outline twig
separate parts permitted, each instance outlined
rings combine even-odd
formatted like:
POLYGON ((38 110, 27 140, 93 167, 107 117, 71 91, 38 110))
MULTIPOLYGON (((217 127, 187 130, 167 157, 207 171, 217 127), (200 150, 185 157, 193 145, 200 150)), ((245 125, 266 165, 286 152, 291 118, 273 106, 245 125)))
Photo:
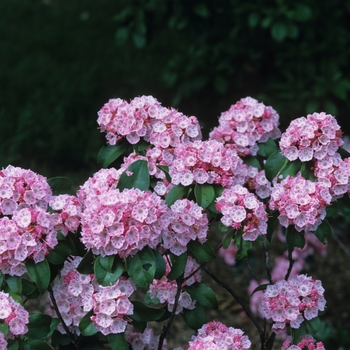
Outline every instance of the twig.
POLYGON ((53 305, 55 309, 57 315, 64 329, 71 340, 76 349, 78 350, 80 349, 80 345, 79 342, 74 334, 70 331, 63 318, 60 312, 51 286, 49 284, 48 289, 48 291, 53 305))
POLYGON ((286 282, 288 280, 295 262, 293 259, 292 254, 293 250, 289 250, 288 248, 288 255, 289 265, 287 273, 285 277, 286 282))
POLYGON ((184 279, 180 278, 176 280, 177 284, 177 292, 175 298, 173 308, 170 317, 166 326, 164 327, 159 339, 158 350, 161 350, 163 345, 164 340, 168 334, 170 330, 173 320, 175 316, 176 309, 177 309, 180 296, 182 287, 183 280, 184 279))
POLYGON ((266 241, 264 241, 263 244, 265 255, 265 263, 267 276, 270 283, 272 284, 272 279, 271 272, 269 264, 269 257, 268 250, 266 245, 266 241))

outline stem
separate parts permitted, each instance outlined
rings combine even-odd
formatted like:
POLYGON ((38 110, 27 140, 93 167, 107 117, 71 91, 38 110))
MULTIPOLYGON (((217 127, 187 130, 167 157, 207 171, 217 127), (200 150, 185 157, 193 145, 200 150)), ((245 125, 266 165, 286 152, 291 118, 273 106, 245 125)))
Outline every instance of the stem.
POLYGON ((270 271, 269 262, 269 257, 268 250, 266 245, 266 241, 264 241, 263 244, 265 255, 265 263, 267 276, 270 283, 272 284, 271 269, 270 271))
POLYGON ((80 349, 80 345, 76 335, 71 332, 65 322, 60 312, 56 301, 54 295, 51 285, 48 286, 48 291, 53 305, 56 313, 64 329, 71 340, 76 349, 78 350, 80 349))
POLYGON ((177 284, 177 292, 175 298, 173 308, 170 317, 166 326, 164 327, 159 339, 158 350, 161 350, 163 345, 164 340, 168 334, 170 330, 172 323, 174 319, 179 300, 182 288, 183 279, 181 278, 180 278, 176 280, 177 284))
POLYGON ((287 273, 285 277, 286 282, 288 280, 292 270, 294 263, 293 256, 292 258, 292 253, 293 251, 288 249, 288 255, 289 265, 287 273))
POLYGON ((246 313, 247 315, 251 320, 258 331, 260 335, 260 337, 265 336, 264 331, 258 322, 248 306, 243 302, 237 294, 233 291, 229 285, 224 282, 223 282, 216 276, 205 266, 203 268, 210 277, 222 287, 228 291, 236 300, 242 307, 246 313))

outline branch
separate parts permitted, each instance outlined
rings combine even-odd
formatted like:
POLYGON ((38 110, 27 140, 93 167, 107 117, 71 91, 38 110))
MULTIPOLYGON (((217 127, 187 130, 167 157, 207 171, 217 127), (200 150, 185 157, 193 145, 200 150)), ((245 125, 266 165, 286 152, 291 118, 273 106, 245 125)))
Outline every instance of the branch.
POLYGON ((48 291, 53 305, 56 313, 64 329, 71 340, 76 349, 78 350, 80 349, 80 345, 76 335, 71 332, 65 322, 60 312, 56 301, 54 295, 51 285, 48 286, 48 291))
POLYGON ((292 254, 293 250, 289 250, 288 248, 288 255, 289 265, 287 273, 285 277, 286 282, 288 280, 295 262, 293 259, 292 254))

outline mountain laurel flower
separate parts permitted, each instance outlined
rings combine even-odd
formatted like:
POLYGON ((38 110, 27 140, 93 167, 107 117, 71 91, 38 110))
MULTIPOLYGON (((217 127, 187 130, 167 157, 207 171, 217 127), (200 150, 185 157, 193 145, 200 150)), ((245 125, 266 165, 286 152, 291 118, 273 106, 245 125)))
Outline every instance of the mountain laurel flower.
MULTIPOLYGON (((133 326, 128 325, 125 332, 125 337, 126 341, 130 344, 133 350, 158 350, 159 340, 160 336, 155 336, 152 328, 146 327, 144 331, 140 333, 135 330, 133 326)), ((167 343, 166 339, 164 339, 161 350, 167 350, 167 343)))
POLYGON ((291 328, 298 329, 304 320, 310 320, 317 317, 319 311, 324 311, 326 303, 324 296, 324 289, 322 286, 321 281, 312 279, 313 278, 302 274, 287 281, 281 279, 272 285, 268 285, 265 291, 259 307, 259 311, 261 316, 273 322, 272 330, 278 333, 285 329, 288 324, 291 328))
MULTIPOLYGON (((8 325, 8 333, 7 337, 11 339, 17 336, 27 333, 28 329, 27 325, 29 322, 29 313, 25 310, 23 306, 17 302, 7 293, 0 291, 0 322, 8 325)), ((0 337, 0 345, 7 343, 5 337, 0 337)), ((1 349, 5 349, 6 348, 1 347, 1 349)))
POLYGON ((287 227, 290 225, 294 225, 295 229, 300 232, 304 230, 315 231, 325 217, 326 215, 326 207, 330 204, 332 197, 330 194, 329 189, 320 183, 307 180, 299 175, 295 177, 288 177, 284 179, 279 183, 276 180, 273 185, 269 206, 271 210, 278 210, 279 214, 278 218, 281 225, 287 227))
POLYGON ((237 230, 242 230, 243 234, 243 239, 250 241, 255 241, 259 235, 264 235, 267 231, 267 215, 264 204, 258 200, 257 196, 247 190, 248 189, 240 185, 236 185, 231 188, 224 190, 220 197, 217 198, 216 203, 216 208, 223 216, 220 221, 226 226, 231 227, 237 230))
POLYGON ((342 132, 336 120, 332 115, 322 112, 310 114, 305 117, 294 119, 286 130, 281 136, 279 144, 283 155, 291 161, 299 159, 303 162, 314 160, 320 160, 328 155, 333 156, 340 146, 342 146, 344 142, 341 138, 342 132))
POLYGON ((289 335, 287 338, 283 343, 281 350, 325 350, 324 344, 321 342, 315 340, 310 334, 306 334, 298 343, 293 345, 293 338, 289 335))
POLYGON ((229 148, 235 149, 240 156, 252 155, 256 155, 258 150, 257 142, 266 142, 270 138, 276 139, 282 134, 278 128, 279 122, 279 116, 275 110, 271 107, 259 102, 255 99, 251 97, 247 97, 242 99, 230 107, 228 111, 222 113, 218 120, 219 126, 214 128, 208 137, 212 140, 216 140, 223 143, 229 148))

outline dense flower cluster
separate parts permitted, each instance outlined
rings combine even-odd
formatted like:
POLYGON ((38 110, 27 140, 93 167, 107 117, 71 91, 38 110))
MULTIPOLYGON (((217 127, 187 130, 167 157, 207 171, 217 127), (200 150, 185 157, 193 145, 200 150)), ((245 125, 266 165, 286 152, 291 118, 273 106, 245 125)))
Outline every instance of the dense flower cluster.
MULTIPOLYGON (((155 336, 153 329, 148 327, 141 333, 136 331, 132 325, 128 325, 125 332, 125 338, 130 345, 133 350, 157 350, 159 342, 159 336, 155 336)), ((167 342, 165 338, 161 350, 167 350, 167 342)))
MULTIPOLYGON (((61 271, 61 278, 54 281, 52 286, 53 294, 62 317, 66 325, 72 333, 80 334, 79 323, 86 313, 92 309, 92 296, 97 289, 97 284, 94 275, 90 275, 82 274, 77 271, 77 268, 82 259, 81 257, 76 257, 70 261, 65 261, 64 266, 61 271)), ((53 317, 56 317, 56 311, 55 311, 49 295, 47 297, 47 305, 45 313, 53 317)), ((61 323, 56 327, 62 334, 66 333, 61 323)))
POLYGON ((50 207, 55 211, 54 218, 54 225, 55 231, 60 232, 65 236, 67 235, 69 231, 73 232, 77 230, 80 224, 82 208, 82 204, 77 197, 71 195, 63 194, 61 195, 53 196, 49 203, 50 207))
MULTIPOLYGON (((7 293, 0 291, 0 322, 8 325, 8 338, 12 339, 16 336, 25 334, 28 330, 27 325, 29 322, 29 314, 24 308, 24 307, 17 302, 7 293)), ((0 344, 6 342, 5 338, 1 339, 0 337, 0 344)), ((4 347, 0 349, 5 349, 4 347)))
POLYGON ((144 192, 138 189, 125 189, 122 192, 107 185, 103 187, 103 191, 94 192, 87 191, 85 186, 85 193, 89 192, 84 201, 84 208, 81 221, 82 225, 81 239, 87 248, 91 248, 94 254, 101 254, 102 256, 118 254, 122 257, 126 257, 134 254, 146 246, 155 248, 160 241, 163 233, 166 228, 160 224, 163 217, 168 212, 168 208, 163 200, 156 194, 149 191, 144 192))
POLYGON ((243 239, 250 241, 256 240, 259 235, 266 234, 267 230, 267 215, 264 204, 258 200, 256 196, 248 191, 248 189, 240 185, 237 185, 229 189, 225 189, 220 197, 217 198, 216 203, 216 209, 223 214, 221 221, 226 227, 232 227, 237 230, 243 229, 243 239))
POLYGON ((197 240, 201 243, 205 242, 207 238, 208 224, 208 217, 200 206, 196 203, 187 199, 178 199, 170 208, 170 212, 160 218, 159 223, 163 227, 168 227, 162 234, 163 241, 162 246, 177 256, 183 254, 187 249, 187 244, 192 240, 197 240))
POLYGON ((210 139, 217 140, 236 150, 242 156, 251 154, 256 156, 258 148, 257 142, 266 142, 270 137, 274 139, 278 138, 281 134, 278 128, 279 122, 279 116, 275 110, 271 107, 258 102, 255 98, 247 97, 242 99, 230 107, 228 111, 222 113, 219 119, 219 126, 214 128, 209 135, 210 139))
POLYGON ((272 328, 276 333, 285 329, 288 324, 293 328, 297 329, 304 320, 310 320, 318 316, 318 311, 324 311, 326 303, 324 296, 324 290, 320 280, 315 280, 305 275, 300 275, 287 281, 281 280, 272 285, 268 285, 265 291, 259 307, 260 314, 265 318, 274 322, 272 328))
POLYGON ((129 143, 134 144, 138 143, 141 138, 155 146, 159 146, 163 148, 174 147, 183 142, 187 142, 193 140, 201 139, 201 133, 200 126, 197 119, 194 116, 188 117, 174 109, 163 107, 153 96, 142 96, 135 98, 129 103, 119 98, 109 100, 98 113, 98 122, 102 132, 107 132, 106 137, 110 145, 114 145, 119 140, 125 137, 129 143))
POLYGON ((322 342, 317 342, 312 336, 308 334, 302 339, 297 344, 293 345, 293 341, 292 337, 289 336, 285 342, 284 340, 281 350, 325 350, 325 348, 322 342))
POLYGON ((269 203, 270 209, 279 211, 279 221, 282 226, 287 227, 290 225, 294 225, 295 229, 298 231, 306 230, 315 231, 326 215, 326 207, 330 204, 332 197, 329 191, 329 189, 316 182, 304 179, 301 175, 294 177, 287 177, 279 183, 275 182, 272 189, 271 198, 269 203))
POLYGON ((104 335, 120 333, 124 332, 128 323, 128 319, 124 316, 133 314, 133 305, 129 299, 130 295, 135 291, 136 287, 132 280, 124 277, 120 277, 115 284, 105 287, 99 286, 97 292, 93 294, 92 299, 94 315, 91 318, 97 329, 104 335))
POLYGON ((240 350, 249 349, 251 345, 249 338, 244 333, 241 329, 236 329, 232 327, 228 327, 220 322, 213 321, 203 325, 198 331, 197 335, 192 337, 191 341, 189 342, 189 346, 185 347, 186 350, 229 350, 231 349, 236 350, 240 350))
POLYGON ((169 172, 173 185, 181 184, 185 186, 191 185, 193 182, 201 184, 207 183, 211 184, 215 183, 220 184, 225 187, 235 184, 236 179, 235 177, 239 172, 243 162, 238 156, 235 150, 228 149, 221 143, 214 140, 208 141, 197 141, 180 145, 174 149, 174 159, 169 167, 169 172))
POLYGON ((342 132, 336 120, 332 115, 322 112, 320 113, 314 113, 305 117, 294 119, 286 130, 281 136, 279 144, 283 155, 291 161, 298 159, 305 162, 315 159, 320 160, 324 158, 328 155, 333 156, 339 147, 343 145, 343 142, 341 138, 342 132))

